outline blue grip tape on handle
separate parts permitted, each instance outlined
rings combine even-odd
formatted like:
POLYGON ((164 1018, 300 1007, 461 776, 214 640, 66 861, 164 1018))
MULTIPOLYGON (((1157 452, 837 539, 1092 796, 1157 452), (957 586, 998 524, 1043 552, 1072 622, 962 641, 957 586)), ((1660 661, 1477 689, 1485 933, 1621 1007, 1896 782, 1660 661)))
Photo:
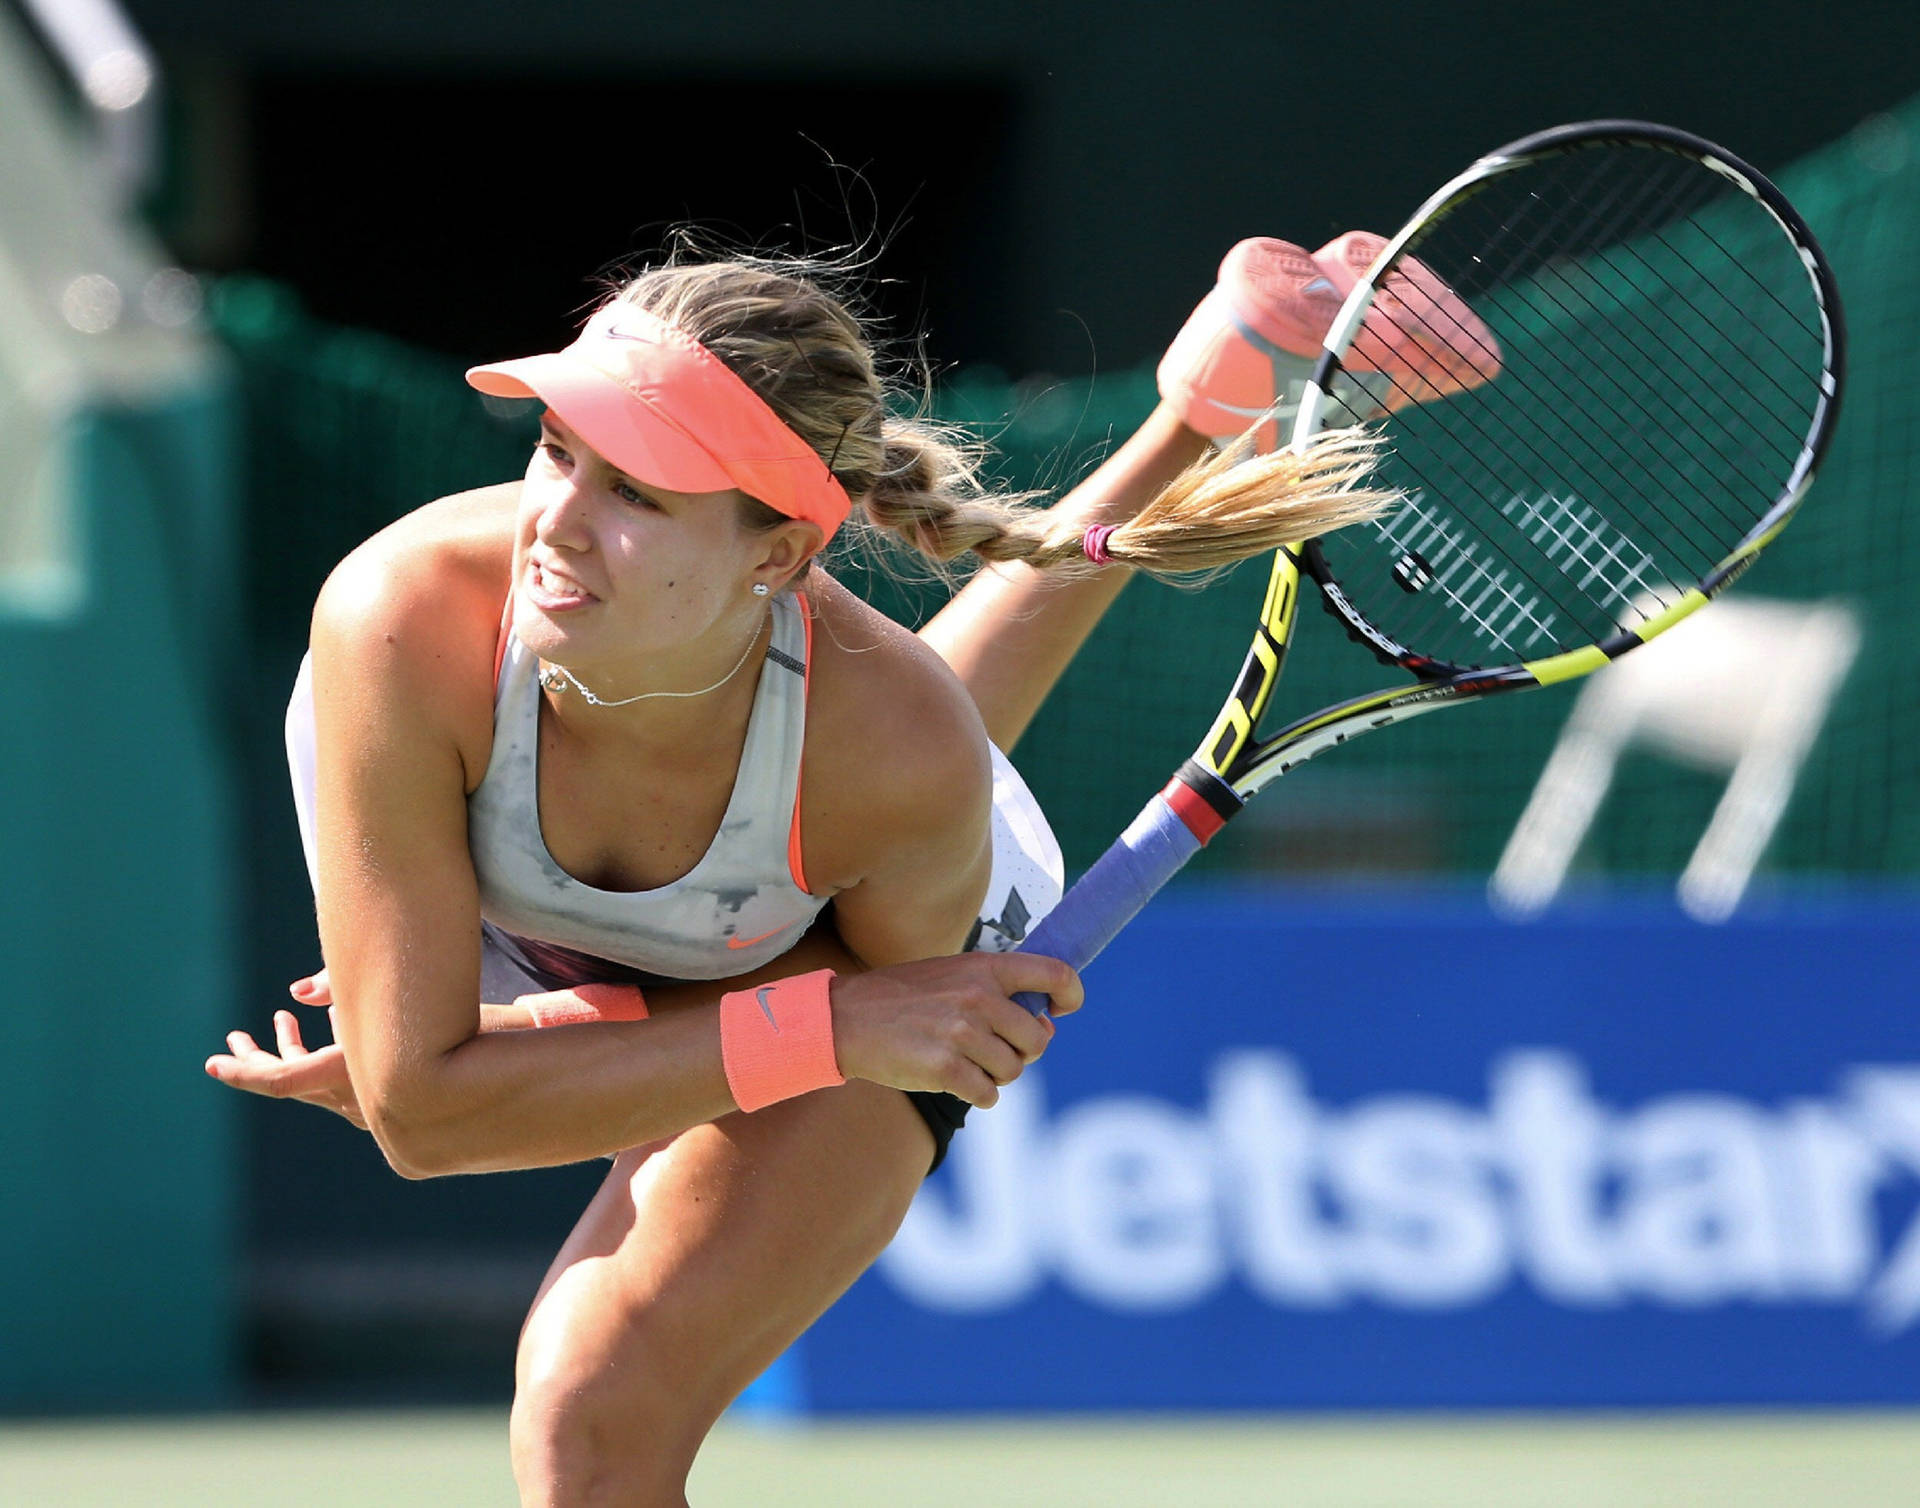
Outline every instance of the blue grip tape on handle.
MULTIPOLYGON (((1018 950, 1059 958, 1080 970, 1090 963, 1162 886, 1198 851, 1202 844, 1162 795, 1156 795, 1118 838, 1027 937, 1018 950)), ((1022 992, 1013 998, 1037 1017, 1045 1012, 1049 997, 1040 992, 1022 992)))

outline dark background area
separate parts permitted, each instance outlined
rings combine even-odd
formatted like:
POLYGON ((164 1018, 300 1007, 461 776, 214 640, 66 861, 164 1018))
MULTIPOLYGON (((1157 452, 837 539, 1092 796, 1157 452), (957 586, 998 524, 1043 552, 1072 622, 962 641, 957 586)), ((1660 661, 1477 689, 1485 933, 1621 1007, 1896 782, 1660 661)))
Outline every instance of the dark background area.
MULTIPOLYGON (((573 0, 536 7, 499 0, 348 0, 298 7, 219 0, 133 0, 129 8, 163 59, 170 145, 153 215, 188 266, 282 279, 326 322, 367 326, 464 360, 516 355, 562 342, 610 266, 655 251, 673 226, 691 222, 736 244, 818 252, 852 244, 872 259, 872 299, 898 339, 923 333, 936 364, 1071 375, 1150 363, 1202 292, 1228 244, 1260 232, 1316 244, 1355 224, 1386 230, 1477 153, 1548 124, 1597 116, 1643 116, 1691 128, 1773 171, 1920 90, 1920 6, 1856 0, 1553 7, 1494 0, 1314 12, 1262 5, 848 3, 804 9, 751 0, 676 6, 573 0)), ((268 1385, 505 1392, 518 1312, 601 1168, 402 1184, 363 1136, 331 1118, 254 1100, 246 1105, 253 1376, 268 1385)), ((246 735, 251 1029, 264 1035, 284 983, 317 961, 278 747, 278 719, 310 598, 249 585, 254 664, 246 735)), ((248 536, 273 536, 272 458, 255 457, 248 536)), ((248 571, 302 582, 316 567, 251 553, 248 571)))
POLYGON ((474 360, 552 348, 624 261, 645 259, 684 225, 727 247, 848 249, 877 262, 870 295, 892 330, 939 329, 947 360, 992 359, 995 281, 1013 257, 1005 222, 992 211, 1007 191, 1007 154, 1016 106, 992 83, 772 82, 744 90, 697 79, 357 76, 265 69, 246 83, 250 221, 244 263, 299 287, 318 316, 373 327, 474 360), (925 123, 911 134, 875 140, 872 122, 905 120, 918 111, 925 123), (939 168, 932 175, 912 159, 920 151, 939 168))
POLYGON ((1550 123, 1606 115, 1642 116, 1690 128, 1773 170, 1920 88, 1920 9, 1903 0, 1558 6, 1487 0, 1316 13, 1233 1, 1196 10, 1158 4, 846 3, 802 8, 745 0, 686 6, 572 0, 536 7, 499 0, 341 0, 316 8, 193 0, 134 0, 131 10, 167 63, 176 143, 160 219, 182 255, 197 266, 250 268, 291 280, 327 318, 372 325, 459 355, 499 356, 557 341, 607 264, 657 246, 666 227, 689 220, 754 245, 879 247, 880 304, 900 332, 921 325, 939 361, 1071 374, 1149 361, 1203 290, 1226 246, 1256 232, 1317 244, 1353 224, 1387 229, 1475 154, 1550 123))

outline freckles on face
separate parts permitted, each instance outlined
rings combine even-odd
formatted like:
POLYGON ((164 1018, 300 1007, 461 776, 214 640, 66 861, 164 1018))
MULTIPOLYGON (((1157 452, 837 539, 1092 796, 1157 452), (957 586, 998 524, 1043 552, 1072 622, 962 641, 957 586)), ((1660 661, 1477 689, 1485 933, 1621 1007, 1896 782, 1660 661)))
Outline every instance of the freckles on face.
POLYGON ((609 594, 623 615, 628 611, 647 621, 635 625, 673 633, 698 631, 712 618, 724 612, 736 594, 744 595, 743 570, 731 523, 731 502, 702 495, 666 496, 656 508, 617 511, 605 522, 601 548, 609 594))
MULTIPOLYGON (((542 442, 528 469, 522 495, 519 541, 522 557, 576 581, 598 598, 592 617, 596 625, 630 636, 630 643, 659 645, 697 635, 745 596, 747 576, 755 562, 754 541, 741 522, 740 497, 736 492, 686 493, 643 482, 607 463, 551 412, 543 422, 542 442)), ((590 620, 577 616, 572 627, 585 631, 590 620)))

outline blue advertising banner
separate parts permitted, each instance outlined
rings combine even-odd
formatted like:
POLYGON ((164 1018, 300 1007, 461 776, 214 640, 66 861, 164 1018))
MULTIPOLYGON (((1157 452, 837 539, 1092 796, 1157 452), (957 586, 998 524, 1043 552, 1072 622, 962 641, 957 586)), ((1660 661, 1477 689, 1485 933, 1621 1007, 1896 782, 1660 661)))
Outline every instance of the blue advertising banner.
POLYGON ((1656 905, 1570 912, 1516 926, 1463 899, 1348 902, 1214 893, 1160 900, 1089 970, 1090 1003, 992 1113, 975 1113, 884 1259, 807 1336, 777 1380, 813 1410, 1616 1406, 1920 1401, 1920 1016, 1912 983, 1920 906, 1810 902, 1706 928, 1656 905))

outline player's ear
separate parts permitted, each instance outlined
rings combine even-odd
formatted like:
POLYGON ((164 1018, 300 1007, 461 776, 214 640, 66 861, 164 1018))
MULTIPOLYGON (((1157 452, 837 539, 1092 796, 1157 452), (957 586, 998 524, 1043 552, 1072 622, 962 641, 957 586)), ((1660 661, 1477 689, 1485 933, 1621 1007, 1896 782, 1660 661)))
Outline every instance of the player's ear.
POLYGON ((818 525, 807 520, 786 519, 770 528, 755 533, 755 547, 759 558, 751 573, 753 583, 763 582, 776 591, 799 574, 824 545, 826 536, 818 525))

